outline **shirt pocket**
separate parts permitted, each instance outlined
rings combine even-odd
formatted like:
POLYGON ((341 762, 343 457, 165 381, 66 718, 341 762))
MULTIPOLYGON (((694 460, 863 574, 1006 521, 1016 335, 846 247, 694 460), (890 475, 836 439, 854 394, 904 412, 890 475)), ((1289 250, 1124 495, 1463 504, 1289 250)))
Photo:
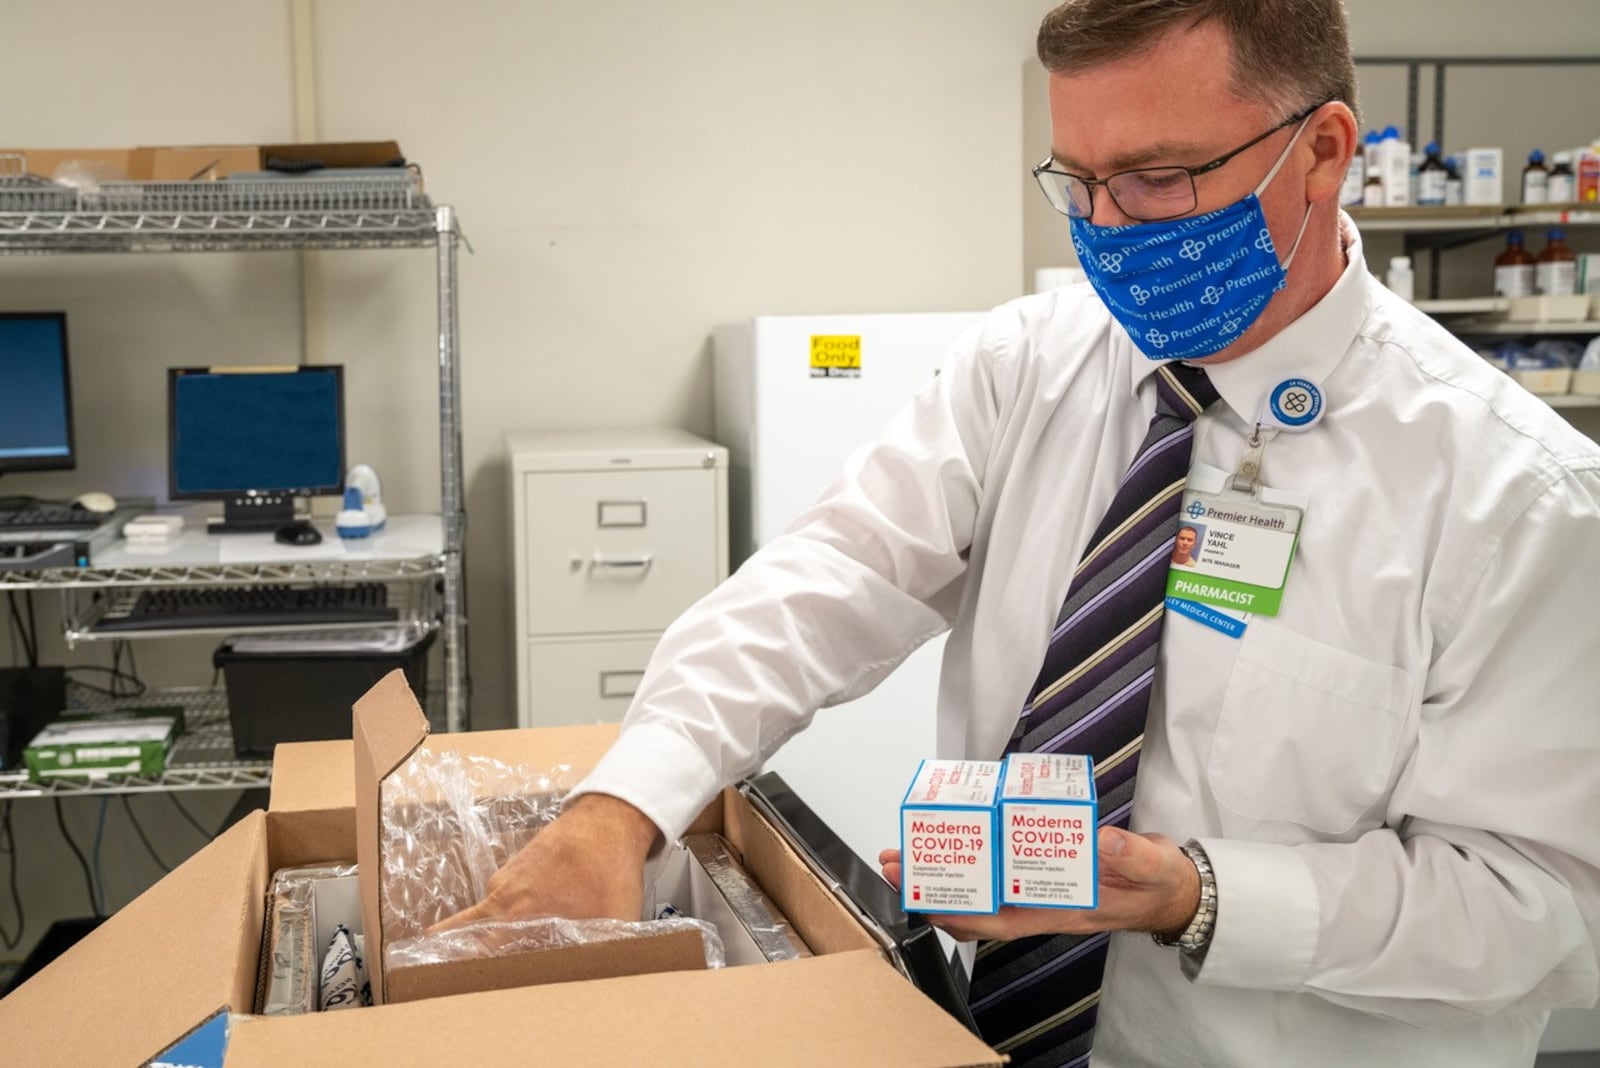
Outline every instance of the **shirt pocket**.
POLYGON ((1226 809, 1252 820, 1290 822, 1333 835, 1350 829, 1388 790, 1409 710, 1413 682, 1403 669, 1379 663, 1299 635, 1264 620, 1251 619, 1223 697, 1207 774, 1216 800, 1226 809))

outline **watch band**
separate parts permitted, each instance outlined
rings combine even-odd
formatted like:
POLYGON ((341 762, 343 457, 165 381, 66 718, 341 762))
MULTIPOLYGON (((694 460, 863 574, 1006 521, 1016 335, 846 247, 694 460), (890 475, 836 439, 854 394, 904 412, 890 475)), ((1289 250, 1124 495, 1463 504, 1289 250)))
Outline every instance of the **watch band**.
POLYGON ((1217 912, 1217 893, 1215 877, 1208 856, 1198 842, 1192 839, 1180 848, 1194 864, 1199 877, 1200 889, 1200 900, 1194 916, 1186 929, 1175 937, 1153 932, 1152 937, 1157 944, 1192 952, 1202 950, 1208 946, 1214 930, 1217 912))

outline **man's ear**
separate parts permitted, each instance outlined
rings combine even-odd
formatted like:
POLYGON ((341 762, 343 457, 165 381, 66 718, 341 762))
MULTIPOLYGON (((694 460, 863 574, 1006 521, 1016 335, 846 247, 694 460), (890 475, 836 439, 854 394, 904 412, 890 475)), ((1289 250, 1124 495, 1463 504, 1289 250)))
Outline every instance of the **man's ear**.
POLYGON ((1312 150, 1312 164, 1306 175, 1306 193, 1308 201, 1316 203, 1339 196, 1352 156, 1359 148, 1359 130, 1351 109, 1342 102, 1336 101, 1322 107, 1308 123, 1303 135, 1304 143, 1312 150))

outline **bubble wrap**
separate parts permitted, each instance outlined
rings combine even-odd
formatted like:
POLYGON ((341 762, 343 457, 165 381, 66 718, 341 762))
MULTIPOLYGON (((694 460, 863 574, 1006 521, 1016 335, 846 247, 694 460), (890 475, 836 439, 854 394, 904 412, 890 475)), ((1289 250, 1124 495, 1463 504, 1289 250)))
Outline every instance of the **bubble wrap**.
POLYGON ((485 921, 431 936, 424 933, 432 925, 484 899, 492 876, 540 830, 558 816, 570 785, 567 765, 543 771, 524 765, 512 767, 491 759, 422 748, 384 782, 381 801, 382 913, 386 968, 513 954, 532 950, 697 929, 702 933, 709 968, 723 966, 723 948, 714 926, 692 919, 645 921, 535 919, 512 922, 485 921))

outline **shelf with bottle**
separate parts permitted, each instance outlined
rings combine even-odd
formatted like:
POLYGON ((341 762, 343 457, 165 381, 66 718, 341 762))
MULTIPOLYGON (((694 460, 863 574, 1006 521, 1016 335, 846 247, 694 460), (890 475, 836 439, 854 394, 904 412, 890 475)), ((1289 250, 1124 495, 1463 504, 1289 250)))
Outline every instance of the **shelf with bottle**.
POLYGON ((1600 203, 1588 204, 1571 203, 1565 204, 1513 205, 1471 205, 1380 207, 1347 206, 1345 210, 1363 231, 1426 232, 1431 231, 1454 232, 1481 230, 1495 232, 1515 227, 1556 226, 1582 227, 1600 226, 1600 203))

